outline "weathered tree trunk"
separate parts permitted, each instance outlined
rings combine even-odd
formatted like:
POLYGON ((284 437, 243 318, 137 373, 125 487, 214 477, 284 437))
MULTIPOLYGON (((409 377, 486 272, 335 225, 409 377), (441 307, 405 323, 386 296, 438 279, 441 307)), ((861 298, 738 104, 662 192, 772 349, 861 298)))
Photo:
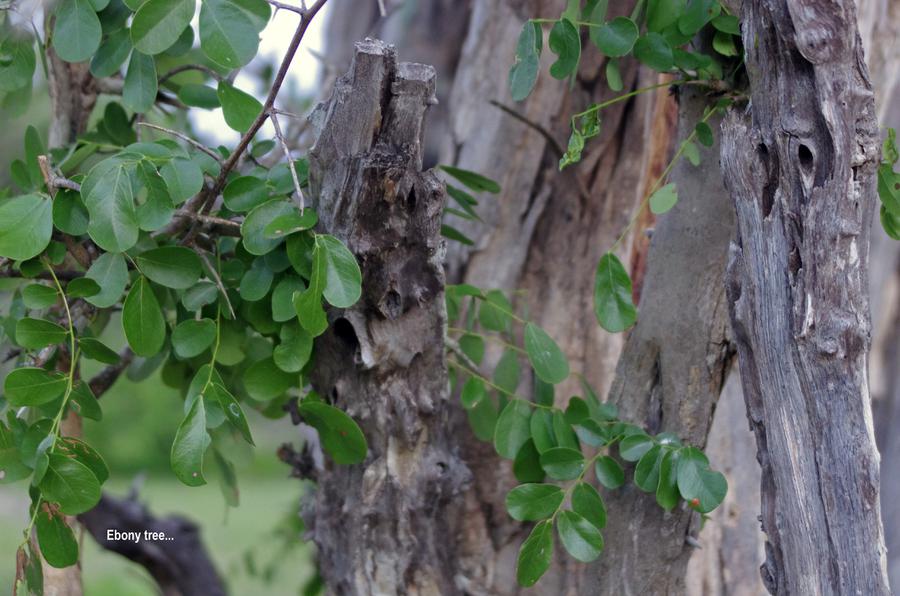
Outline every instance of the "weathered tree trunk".
MULTIPOLYGON (((723 187, 715 147, 703 151, 701 166, 695 167, 683 159, 673 171, 672 181, 678 184, 680 203, 669 213, 659 219, 650 246, 637 326, 630 332, 621 356, 608 401, 617 405, 622 418, 645 427, 649 433, 674 432, 688 444, 704 447, 718 398, 730 370, 733 351, 729 342, 727 307, 724 292, 725 267, 733 228, 732 208, 723 187)), ((694 549, 685 541, 699 530, 699 516, 686 507, 667 514, 657 505, 654 497, 629 484, 606 495, 609 512, 605 552, 597 564, 592 594, 684 594, 687 563, 694 549)), ((679 137, 691 133, 709 99, 693 89, 680 95, 679 137)), ((710 122, 716 129, 719 118, 710 122)))
POLYGON ((869 343, 868 266, 869 228, 875 203, 875 172, 878 162, 878 130, 873 96, 856 26, 853 2, 810 3, 793 0, 752 0, 743 4, 742 30, 751 85, 752 123, 737 113, 730 114, 723 128, 722 166, 735 206, 738 232, 729 263, 728 288, 732 322, 739 353, 744 394, 762 468, 762 524, 767 536, 763 581, 774 594, 848 593, 889 594, 879 497, 879 458, 875 446, 867 379, 867 354, 869 343))
POLYGON ((331 99, 317 108, 312 117, 319 134, 310 154, 311 195, 317 198, 322 229, 344 240, 361 264, 364 294, 355 307, 331 314, 331 328, 316 341, 317 363, 311 382, 321 395, 354 417, 367 435, 370 453, 363 465, 330 466, 319 472, 316 503, 309 518, 313 537, 319 549, 321 573, 333 592, 340 594, 449 594, 458 592, 453 536, 459 513, 453 503, 469 481, 467 468, 457 457, 447 421, 449 389, 444 349, 445 316, 440 223, 445 196, 442 183, 432 172, 421 172, 424 117, 435 91, 435 71, 429 66, 396 62, 394 50, 378 41, 360 42, 349 73, 337 81, 331 99))

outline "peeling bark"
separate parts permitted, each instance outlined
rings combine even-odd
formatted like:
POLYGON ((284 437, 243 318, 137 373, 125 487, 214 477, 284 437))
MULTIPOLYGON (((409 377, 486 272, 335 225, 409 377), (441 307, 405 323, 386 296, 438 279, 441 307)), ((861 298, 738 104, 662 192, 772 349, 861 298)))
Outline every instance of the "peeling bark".
POLYGON ((729 262, 728 289, 732 323, 739 353, 744 394, 762 468, 762 526, 767 535, 766 560, 761 570, 767 590, 775 594, 847 593, 889 594, 879 496, 879 458, 875 443, 868 392, 867 357, 869 342, 868 259, 870 222, 876 199, 875 174, 879 156, 878 130, 873 95, 856 26, 855 6, 851 1, 803 2, 796 0, 744 1, 742 25, 751 90, 752 120, 732 112, 723 127, 722 166, 735 207, 738 231, 729 262))
POLYGON ((336 594, 446 594, 458 592, 453 526, 459 518, 453 502, 469 481, 468 469, 457 457, 447 421, 449 388, 443 341, 445 324, 443 254, 440 223, 445 197, 442 182, 431 172, 421 172, 424 114, 434 100, 435 74, 430 66, 396 62, 394 48, 372 40, 359 44, 349 73, 337 81, 331 99, 318 107, 311 118, 319 133, 310 155, 311 196, 317 197, 321 229, 342 239, 359 260, 363 276, 363 296, 353 308, 330 312, 331 328, 316 341, 317 363, 311 383, 322 396, 354 417, 366 435, 370 451, 364 464, 348 466, 329 465, 318 473, 317 499, 307 518, 319 550, 320 570, 327 584, 336 594))

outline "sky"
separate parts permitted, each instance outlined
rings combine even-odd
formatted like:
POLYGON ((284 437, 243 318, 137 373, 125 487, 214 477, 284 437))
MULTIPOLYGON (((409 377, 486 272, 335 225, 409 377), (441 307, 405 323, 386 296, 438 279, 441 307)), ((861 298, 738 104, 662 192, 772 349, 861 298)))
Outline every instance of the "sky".
MULTIPOLYGON (((263 89, 258 76, 254 76, 254 67, 263 62, 279 66, 299 21, 299 14, 284 10, 273 11, 273 17, 261 34, 259 50, 255 59, 237 75, 235 82, 236 87, 261 99, 267 94, 268 89, 263 89)), ((324 48, 324 26, 329 13, 327 3, 313 20, 293 61, 283 88, 283 93, 292 87, 302 92, 313 92, 318 81, 321 65, 318 59, 308 51, 322 52, 324 48)), ((222 144, 234 147, 241 135, 226 126, 221 109, 211 110, 194 109, 189 112, 195 132, 210 145, 222 144)), ((270 122, 266 122, 257 138, 273 138, 275 133, 270 122)), ((298 0, 285 0, 285 3, 299 4, 298 0)), ((199 10, 194 21, 194 27, 196 32, 199 10)))

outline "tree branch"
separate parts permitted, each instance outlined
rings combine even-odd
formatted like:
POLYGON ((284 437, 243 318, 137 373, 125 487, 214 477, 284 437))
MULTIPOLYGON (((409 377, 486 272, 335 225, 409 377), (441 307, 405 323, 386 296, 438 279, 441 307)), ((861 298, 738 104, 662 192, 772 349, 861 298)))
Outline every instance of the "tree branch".
POLYGON ((138 122, 137 125, 157 130, 176 137, 188 143, 213 158, 216 162, 221 164, 221 156, 199 142, 180 132, 157 125, 145 122, 138 122))

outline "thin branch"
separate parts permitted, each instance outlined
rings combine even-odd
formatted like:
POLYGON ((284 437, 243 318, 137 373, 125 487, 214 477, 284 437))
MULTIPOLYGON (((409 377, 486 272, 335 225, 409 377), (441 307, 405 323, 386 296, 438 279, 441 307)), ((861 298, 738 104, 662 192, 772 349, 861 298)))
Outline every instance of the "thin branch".
POLYGON ((303 7, 299 7, 284 3, 280 2, 277 0, 265 0, 270 4, 276 7, 276 9, 281 9, 296 13, 302 15, 307 11, 303 7))
POLYGON ((305 208, 305 198, 300 185, 298 176, 296 172, 295 165, 281 128, 275 110, 271 114, 271 119, 275 132, 277 138, 282 148, 282 150, 288 162, 288 166, 292 176, 294 187, 297 197, 301 214, 305 208))
POLYGON ((157 125, 146 122, 138 122, 138 125, 160 131, 178 138, 188 143, 213 158, 217 162, 221 164, 221 157, 213 151, 199 142, 180 132, 157 125))
POLYGON ((219 217, 200 214, 184 209, 179 209, 175 215, 178 216, 193 219, 212 227, 216 227, 228 235, 232 235, 239 236, 241 225, 239 222, 219 217))
POLYGON ((227 291, 217 270, 213 267, 208 258, 206 253, 200 250, 199 254, 216 284, 225 301, 232 319, 236 318, 235 313, 227 293, 227 291))
POLYGON ((186 64, 173 68, 164 74, 159 80, 159 84, 161 85, 171 78, 178 74, 188 71, 200 71, 220 82, 223 78, 218 72, 202 64, 186 64))
MULTIPOLYGON (((243 136, 236 147, 222 167, 214 185, 203 192, 200 211, 206 213, 212 207, 212 203, 227 183, 230 172, 234 169, 253 138, 265 122, 268 117, 296 53, 312 20, 328 0, 316 0, 316 2, 302 13, 300 21, 290 43, 280 66, 274 78, 271 88, 260 113, 243 136)), ((190 243, 197 230, 196 223, 188 232, 182 241, 183 245, 190 243)))
POLYGON ((98 399, 108 390, 109 390, 122 373, 130 364, 134 357, 134 353, 128 348, 126 348, 119 353, 119 361, 115 364, 108 366, 92 378, 88 383, 91 390, 98 399))
POLYGON ((548 142, 553 150, 560 158, 567 153, 565 149, 545 127, 529 119, 512 108, 495 100, 490 100, 490 104, 498 108, 505 113, 530 127, 543 136, 548 142))

